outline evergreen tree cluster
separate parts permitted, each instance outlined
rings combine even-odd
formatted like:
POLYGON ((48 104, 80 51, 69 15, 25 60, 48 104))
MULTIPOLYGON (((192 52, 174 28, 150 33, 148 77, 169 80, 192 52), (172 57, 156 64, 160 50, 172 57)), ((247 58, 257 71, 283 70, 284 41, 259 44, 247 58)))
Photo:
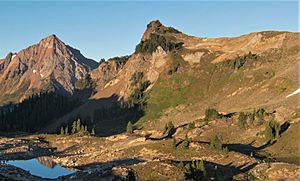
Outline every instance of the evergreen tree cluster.
POLYGON ((91 74, 86 74, 84 78, 80 79, 78 79, 75 83, 75 88, 78 90, 90 89, 94 89, 96 85, 94 81, 92 79, 90 75, 91 74))
POLYGON ((186 134, 185 138, 182 143, 184 149, 188 149, 191 141, 186 134))
POLYGON ((213 108, 208 108, 207 110, 206 108, 204 121, 207 122, 212 119, 218 119, 220 116, 219 112, 215 109, 213 108))
POLYGON ((239 69, 244 66, 247 62, 250 62, 256 60, 258 56, 257 55, 250 52, 246 55, 242 56, 237 56, 236 58, 232 59, 225 60, 225 61, 221 63, 223 65, 232 69, 238 70, 239 69))
POLYGON ((121 67, 125 65, 128 60, 131 56, 129 55, 125 55, 127 56, 114 57, 107 60, 107 62, 110 61, 115 61, 119 67, 120 65, 121 67))
POLYGON ((121 100, 120 104, 121 108, 132 109, 132 108, 137 109, 142 112, 145 108, 147 104, 147 100, 148 98, 146 93, 145 92, 147 88, 151 85, 150 81, 144 79, 144 73, 142 72, 136 72, 131 76, 130 80, 131 84, 132 87, 133 85, 134 89, 131 94, 127 99, 128 100, 121 100))
POLYGON ((185 149, 189 149, 190 144, 192 140, 188 138, 188 136, 186 135, 184 140, 177 142, 176 138, 174 137, 173 136, 172 148, 175 149, 179 146, 182 145, 182 148, 185 149))
POLYGON ((241 112, 240 114, 239 112, 238 122, 237 122, 239 127, 243 129, 245 129, 247 125, 247 123, 248 115, 243 112, 241 112))
POLYGON ((219 137, 217 136, 215 136, 211 139, 210 144, 211 148, 215 149, 216 150, 222 150, 223 146, 221 141, 219 137))
POLYGON ((265 109, 261 108, 258 109, 253 111, 254 120, 256 118, 260 120, 264 120, 264 117, 271 114, 272 113, 268 113, 265 109))
POLYGON ((41 93, 30 97, 22 102, 16 105, 11 106, 10 109, 5 110, 0 112, 0 131, 16 131, 35 132, 49 124, 51 120, 56 119, 71 111, 80 104, 79 100, 75 99, 52 92, 44 92, 46 93, 41 93))
POLYGON ((182 48, 183 43, 181 42, 177 42, 173 40, 172 39, 171 37, 167 37, 157 34, 153 34, 152 32, 149 39, 145 41, 141 41, 136 47, 135 52, 140 53, 138 52, 145 53, 152 53, 156 50, 158 46, 162 47, 164 50, 169 52, 173 50, 180 49, 182 48))
POLYGON ((163 133, 164 137, 171 137, 175 132, 175 127, 171 121, 169 121, 169 122, 165 124, 164 131, 163 133))
POLYGON ((223 146, 221 139, 216 135, 211 139, 210 143, 210 147, 215 150, 220 151, 222 151, 226 153, 226 155, 229 151, 228 147, 223 146))
POLYGON ((145 90, 149 87, 150 83, 150 81, 145 81, 143 82, 138 84, 138 85, 134 90, 131 95, 130 95, 126 101, 121 101, 121 103, 120 103, 122 108, 136 108, 143 111, 147 104, 147 96, 145 92, 145 90))
POLYGON ((195 126, 195 122, 191 122, 189 123, 188 124, 188 130, 192 130, 196 128, 195 126))
POLYGON ((181 161, 178 166, 181 168, 182 168, 186 171, 185 172, 186 179, 190 179, 202 181, 208 180, 206 169, 204 165, 204 164, 203 160, 196 160, 194 161, 188 162, 185 164, 181 161))
POLYGON ((274 120, 272 120, 266 124, 264 132, 265 137, 267 140, 271 140, 275 138, 279 138, 281 129, 280 123, 273 119, 274 120))
POLYGON ((144 73, 142 72, 135 72, 131 77, 130 79, 131 83, 132 86, 136 86, 144 77, 144 73))
POLYGON ((95 135, 95 131, 93 127, 93 129, 89 131, 87 125, 85 125, 80 121, 82 120, 78 119, 74 121, 73 122, 72 124, 69 128, 69 125, 68 125, 64 127, 62 126, 60 130, 60 135, 70 135, 70 134, 72 135, 76 134, 81 135, 95 135))
MULTIPOLYGON (((119 103, 115 103, 108 107, 102 107, 94 111, 93 120, 96 122, 109 122, 109 125, 113 124, 113 122, 114 122, 119 125, 116 126, 121 126, 125 129, 121 131, 126 131, 128 126, 129 122, 130 121, 132 125, 144 114, 144 111, 138 108, 138 106, 128 107, 127 108, 123 102, 117 102, 119 103)), ((133 128, 134 130, 134 125, 133 128)))
POLYGON ((260 108, 256 110, 253 110, 253 112, 240 112, 239 115, 238 119, 237 124, 240 128, 244 129, 248 127, 250 125, 255 121, 263 122, 265 120, 265 116, 273 115, 271 114, 273 113, 269 113, 262 108, 260 108))

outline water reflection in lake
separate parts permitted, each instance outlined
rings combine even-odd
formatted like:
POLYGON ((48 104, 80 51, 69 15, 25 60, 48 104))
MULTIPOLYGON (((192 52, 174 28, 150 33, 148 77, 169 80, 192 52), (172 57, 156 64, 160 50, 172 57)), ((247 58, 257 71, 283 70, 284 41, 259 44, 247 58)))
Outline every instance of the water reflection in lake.
POLYGON ((53 161, 51 157, 40 157, 36 159, 26 160, 12 160, 6 161, 6 164, 9 164, 20 168, 24 170, 28 171, 33 175, 38 176, 44 178, 48 178, 52 179, 57 178, 57 177, 71 174, 75 172, 74 170, 68 170, 58 164, 53 161))
POLYGON ((39 157, 37 158, 38 162, 39 162, 45 166, 52 169, 53 168, 57 165, 56 162, 54 162, 52 158, 44 156, 45 157, 39 157))

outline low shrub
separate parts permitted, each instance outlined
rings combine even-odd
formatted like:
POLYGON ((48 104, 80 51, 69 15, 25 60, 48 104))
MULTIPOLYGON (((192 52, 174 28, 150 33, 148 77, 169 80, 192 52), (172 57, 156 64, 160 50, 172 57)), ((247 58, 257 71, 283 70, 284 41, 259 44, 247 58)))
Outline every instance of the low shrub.
POLYGON ((210 144, 211 148, 215 149, 216 150, 222 150, 222 148, 223 146, 221 141, 218 136, 214 136, 211 140, 210 144))

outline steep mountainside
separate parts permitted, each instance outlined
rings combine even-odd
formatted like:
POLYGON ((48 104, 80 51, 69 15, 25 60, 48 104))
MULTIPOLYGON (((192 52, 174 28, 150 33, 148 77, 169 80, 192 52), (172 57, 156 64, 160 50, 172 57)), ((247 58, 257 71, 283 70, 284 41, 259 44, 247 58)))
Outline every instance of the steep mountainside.
MULTIPOLYGON (((131 57, 122 70, 106 89, 111 89, 119 84, 125 84, 119 92, 114 92, 121 96, 128 97, 131 92, 131 82, 130 80, 135 72, 143 72, 145 79, 150 81, 154 85, 154 89, 150 91, 150 104, 153 99, 158 98, 159 102, 154 103, 160 105, 162 100, 174 102, 168 106, 174 106, 177 104, 185 104, 189 101, 204 103, 208 103, 208 106, 219 107, 225 111, 250 108, 261 105, 273 105, 277 103, 290 101, 284 97, 298 88, 299 88, 299 51, 300 47, 299 42, 300 33, 278 32, 265 32, 253 33, 234 38, 223 38, 213 39, 190 37, 171 28, 166 27, 156 21, 149 24, 140 44, 137 46, 137 50, 131 57), (172 45, 183 44, 181 48, 172 45), (144 45, 144 49, 139 50, 140 45, 144 45), (184 102, 181 103, 180 96, 184 102), (185 96, 190 96, 190 100, 185 96), (260 100, 255 98, 260 96, 260 100), (157 87, 157 96, 155 93, 157 87), (165 88, 167 92, 164 95, 165 88), (161 40, 160 37, 166 38, 161 40), (154 83, 159 80, 157 84, 154 83)), ((102 91, 98 91, 100 96, 102 91)), ((294 108, 298 106, 290 105, 294 108)))
MULTIPOLYGON (((98 84, 95 94, 85 104, 59 120, 53 128, 57 128, 60 124, 76 115, 93 118, 95 124, 100 126, 98 132, 104 131, 103 120, 99 122, 94 120, 95 112, 103 107, 107 108, 112 101, 129 101, 131 105, 140 104, 142 99, 147 99, 147 106, 143 108, 143 116, 138 119, 140 124, 148 121, 153 126, 163 127, 166 121, 171 120, 180 125, 198 119, 203 115, 206 108, 213 107, 224 112, 232 112, 244 110, 249 110, 259 107, 264 107, 268 109, 275 109, 283 107, 290 113, 299 108, 299 94, 289 97, 285 97, 299 88, 299 61, 300 54, 299 33, 269 31, 252 33, 238 37, 228 38, 200 38, 187 35, 171 27, 166 27, 158 21, 152 21, 148 25, 140 43, 136 47, 135 51, 122 66, 116 66, 115 61, 109 61, 103 64, 91 74, 98 84), (146 87, 146 97, 138 92, 139 88, 147 82, 151 84, 146 87), (150 122, 155 119, 161 120, 157 122, 150 122), (168 114, 174 110, 177 114, 168 114)), ((107 126, 116 131, 116 124, 107 119, 107 126)), ((123 129, 128 120, 118 125, 123 129)))
MULTIPOLYGON (((207 72, 203 82, 209 86, 228 86, 228 84, 219 84, 218 82, 220 77, 224 78, 232 76, 237 77, 239 73, 245 73, 250 75, 243 75, 237 78, 243 78, 247 77, 251 82, 248 86, 248 88, 268 77, 270 81, 284 76, 289 73, 296 72, 296 66, 299 62, 299 45, 298 41, 300 36, 298 33, 280 32, 265 32, 253 33, 234 38, 198 38, 186 35, 173 28, 163 26, 159 21, 153 21, 148 25, 141 42, 137 47, 136 51, 129 59, 125 66, 115 79, 111 81, 111 87, 120 82, 126 84, 123 88, 121 92, 114 92, 126 97, 129 95, 130 91, 126 94, 126 89, 128 89, 132 75, 136 72, 143 72, 145 75, 145 79, 150 80, 150 82, 155 83, 159 76, 163 73, 167 74, 170 79, 172 72, 177 71, 172 69, 186 68, 189 72, 194 71, 194 76, 200 78, 201 72, 207 72), (232 67, 219 62, 233 62, 240 61, 240 67, 232 67), (262 74, 261 79, 252 77, 255 70, 262 74), (219 78, 214 76, 215 73, 220 74, 219 78), (253 54, 253 60, 250 58, 253 54), (237 60, 240 58, 246 60, 237 60)), ((289 91, 297 88, 297 83, 298 77, 296 73, 294 77, 290 77, 292 86, 289 91)), ((231 94, 238 90, 231 88, 231 94)), ((216 90, 211 93, 216 94, 220 92, 216 90)), ((237 84, 234 80, 231 84, 237 84)), ((244 82, 240 80, 238 82, 244 82)))
POLYGON ((76 80, 82 78, 90 71, 98 66, 98 63, 90 59, 85 58, 78 50, 72 48, 64 43, 54 35, 52 35, 42 40, 37 44, 31 46, 15 54, 11 53, 8 54, 5 59, 0 60, 0 104, 4 104, 10 102, 19 102, 32 94, 50 90, 56 90, 65 94, 72 94, 74 90, 74 84, 76 80))

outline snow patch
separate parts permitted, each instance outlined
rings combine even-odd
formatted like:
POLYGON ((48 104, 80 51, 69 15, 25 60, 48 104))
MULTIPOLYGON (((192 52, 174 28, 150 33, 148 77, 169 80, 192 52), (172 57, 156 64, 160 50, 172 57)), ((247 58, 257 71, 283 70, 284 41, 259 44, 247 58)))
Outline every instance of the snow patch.
POLYGON ((16 56, 14 53, 11 58, 12 61, 16 56))
POLYGON ((45 76, 42 74, 39 75, 43 78, 45 76))
POLYGON ((38 72, 34 69, 33 72, 34 73, 38 72))
POLYGON ((285 97, 288 98, 289 97, 297 94, 300 93, 300 88, 297 89, 297 90, 290 94, 285 97))

